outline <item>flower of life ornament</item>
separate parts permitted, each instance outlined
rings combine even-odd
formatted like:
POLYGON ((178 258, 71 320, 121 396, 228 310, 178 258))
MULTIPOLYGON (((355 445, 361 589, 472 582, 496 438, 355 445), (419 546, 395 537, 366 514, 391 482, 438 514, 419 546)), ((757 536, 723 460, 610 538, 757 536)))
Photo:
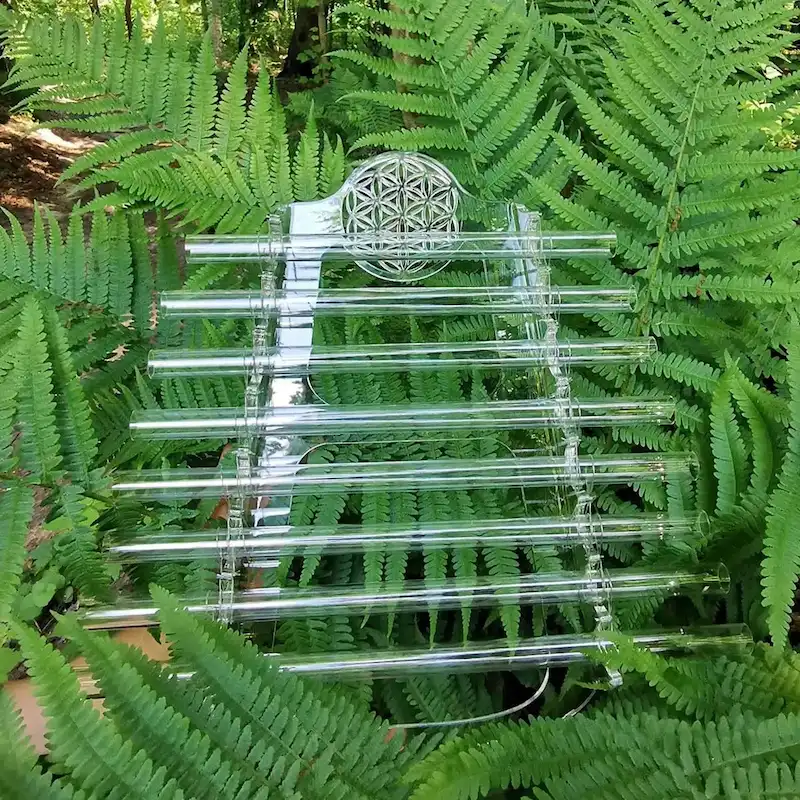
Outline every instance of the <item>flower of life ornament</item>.
POLYGON ((403 255, 409 251, 429 250, 434 254, 438 248, 451 246, 447 233, 458 234, 460 227, 457 212, 459 197, 459 185, 452 173, 433 159, 416 153, 386 153, 372 159, 353 173, 345 184, 341 207, 342 222, 345 238, 358 266, 373 276, 392 282, 413 282, 429 277, 447 266, 448 261, 437 261, 398 259, 363 260, 379 252, 403 255), (430 239, 430 232, 446 234, 440 238, 430 239))

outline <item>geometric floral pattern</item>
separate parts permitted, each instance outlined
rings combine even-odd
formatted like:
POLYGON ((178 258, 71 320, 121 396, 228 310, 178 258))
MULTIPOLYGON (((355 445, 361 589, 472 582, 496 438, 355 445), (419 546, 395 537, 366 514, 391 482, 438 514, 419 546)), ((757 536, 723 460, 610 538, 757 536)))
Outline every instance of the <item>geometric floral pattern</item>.
POLYGON ((418 281, 441 270, 449 262, 417 260, 365 260, 378 248, 400 255, 410 248, 433 251, 447 245, 447 236, 437 241, 413 235, 432 232, 457 233, 460 227, 457 215, 459 189, 455 177, 440 164, 426 156, 414 153, 385 153, 369 160, 352 174, 344 186, 341 211, 345 238, 351 237, 349 247, 361 268, 376 277, 395 282, 418 281))

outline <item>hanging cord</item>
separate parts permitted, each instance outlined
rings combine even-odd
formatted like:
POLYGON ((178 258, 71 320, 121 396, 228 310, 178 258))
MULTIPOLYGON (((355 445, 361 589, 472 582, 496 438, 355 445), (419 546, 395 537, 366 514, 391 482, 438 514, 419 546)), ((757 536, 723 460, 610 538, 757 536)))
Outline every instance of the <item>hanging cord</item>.
POLYGON ((509 716, 528 707, 539 698, 546 688, 549 682, 550 670, 548 666, 545 671, 544 678, 534 694, 523 702, 513 707, 489 714, 467 718, 434 722, 406 723, 391 726, 390 730, 400 730, 451 727, 463 725, 481 723, 491 721, 509 716))

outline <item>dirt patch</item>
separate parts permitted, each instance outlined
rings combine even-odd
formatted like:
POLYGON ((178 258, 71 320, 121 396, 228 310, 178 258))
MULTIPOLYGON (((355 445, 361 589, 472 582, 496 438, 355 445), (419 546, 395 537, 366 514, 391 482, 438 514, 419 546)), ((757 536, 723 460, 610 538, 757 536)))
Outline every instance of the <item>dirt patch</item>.
POLYGON ((97 144, 97 140, 69 131, 38 127, 30 119, 23 117, 13 117, 0 126, 0 205, 18 218, 27 232, 31 229, 35 203, 49 208, 60 217, 68 214, 78 198, 70 193, 72 187, 67 183, 57 186, 57 181, 65 169, 79 156, 97 144))

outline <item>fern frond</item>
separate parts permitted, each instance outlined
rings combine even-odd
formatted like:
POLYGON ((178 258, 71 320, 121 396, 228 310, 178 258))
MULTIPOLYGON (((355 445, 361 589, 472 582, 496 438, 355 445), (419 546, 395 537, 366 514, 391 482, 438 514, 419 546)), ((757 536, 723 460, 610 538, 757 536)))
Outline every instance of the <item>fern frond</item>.
POLYGON ((5 641, 7 632, 6 627, 15 595, 19 585, 26 553, 25 545, 29 524, 33 515, 34 500, 33 489, 16 481, 0 492, 0 525, 4 534, 0 539, 0 643, 5 641))
POLYGON ((7 693, 0 691, 0 745, 3 755, 3 767, 0 771, 0 791, 5 797, 36 798, 43 800, 83 800, 84 796, 81 792, 73 792, 70 786, 58 780, 53 780, 53 776, 43 772, 37 761, 37 755, 27 738, 21 718, 7 693))
POLYGON ((293 179, 294 189, 294 196, 299 200, 309 200, 318 196, 319 190, 319 175, 320 165, 319 142, 315 120, 313 114, 313 102, 305 128, 301 136, 295 161, 295 166, 293 179))
POLYGON ((49 347, 50 362, 52 366, 58 428, 65 468, 73 474, 73 478, 83 483, 87 480, 97 452, 97 441, 92 427, 90 409, 74 367, 63 327, 55 310, 49 307, 44 310, 44 326, 49 347))
POLYGON ((762 720, 735 711, 729 716, 719 716, 714 722, 689 724, 642 711, 624 718, 601 713, 590 719, 535 719, 523 724, 485 726, 480 732, 450 741, 412 771, 411 776, 420 782, 412 796, 416 800, 462 800, 490 796, 491 790, 536 786, 536 796, 562 800, 575 800, 582 797, 619 798, 621 786, 625 797, 673 798, 678 797, 722 796, 718 791, 728 776, 745 772, 752 763, 769 763, 779 770, 790 757, 800 734, 800 720, 795 713, 762 720))
POLYGON ((730 657, 704 658, 665 658, 638 647, 621 637, 615 638, 615 650, 609 653, 608 664, 614 668, 640 673, 669 705, 691 717, 712 721, 736 705, 757 717, 769 718, 781 713, 796 713, 800 708, 800 666, 796 657, 763 645, 756 646, 751 652, 731 653, 730 657))
POLYGON ((795 330, 789 357, 789 384, 791 393, 790 408, 791 416, 787 449, 782 465, 778 485, 772 494, 767 509, 767 521, 764 539, 764 558, 762 564, 763 603, 768 610, 769 631, 775 646, 784 647, 788 633, 790 608, 793 602, 797 577, 800 572, 800 541, 794 533, 793 521, 796 499, 800 494, 800 337, 795 330))
POLYGON ((709 393, 715 388, 721 374, 720 370, 693 358, 675 353, 664 354, 659 352, 648 362, 638 365, 638 369, 646 374, 668 377, 676 381, 704 392, 709 393))
POLYGON ((152 590, 160 609, 160 618, 176 651, 191 664, 199 681, 262 741, 264 757, 272 762, 272 774, 286 791, 295 787, 307 797, 347 796, 352 797, 399 796, 396 783, 398 774, 391 760, 407 761, 399 742, 387 740, 388 725, 356 709, 339 694, 325 700, 316 697, 294 676, 279 672, 277 667, 236 634, 193 618, 179 610, 175 602, 161 589, 152 590))
POLYGON ((48 746, 51 757, 72 778, 94 795, 122 791, 126 797, 146 799, 157 796, 166 800, 182 800, 183 796, 173 779, 167 779, 164 769, 156 769, 143 751, 135 748, 130 741, 125 741, 109 720, 99 715, 87 698, 80 693, 77 677, 72 673, 62 655, 45 642, 38 632, 20 624, 12 624, 13 635, 19 642, 30 674, 35 682, 37 695, 48 713, 48 746))
POLYGON ((341 66, 343 59, 368 71, 379 88, 360 88, 342 95, 343 100, 385 108, 395 113, 387 129, 364 133, 352 144, 354 149, 375 146, 400 150, 428 151, 442 158, 466 184, 487 192, 516 187, 533 164, 537 163, 559 115, 561 105, 542 100, 542 87, 551 67, 546 61, 529 75, 525 65, 532 48, 531 28, 535 14, 509 4, 499 12, 483 1, 464 5, 463 0, 454 0, 435 11, 425 6, 382 12, 368 7, 365 3, 352 4, 353 13, 373 25, 378 19, 391 26, 392 36, 385 35, 379 26, 369 35, 377 47, 386 49, 394 55, 378 56, 349 49, 332 54, 341 66), (484 181, 484 165, 495 165, 490 182, 484 181), (537 120, 536 109, 546 105, 545 115, 537 120), (396 85, 394 91, 384 88, 390 80, 396 85), (441 23, 432 27, 429 20, 439 18, 441 23), (455 13, 454 19, 436 15, 455 13))
POLYGON ((145 683, 134 667, 125 661, 121 647, 100 636, 88 634, 74 620, 63 618, 59 627, 80 647, 103 691, 106 710, 122 733, 136 746, 147 752, 152 761, 168 771, 189 798, 241 797, 267 798, 267 787, 257 788, 234 760, 229 759, 213 746, 206 735, 188 725, 186 719, 145 683))
POLYGON ((112 577, 98 542, 99 534, 93 526, 99 514, 95 503, 84 496, 80 488, 74 484, 63 486, 59 494, 60 514, 46 525, 47 529, 55 533, 54 546, 55 560, 67 580, 85 596, 104 600, 109 598, 112 577))
POLYGON ((17 348, 20 378, 17 410, 18 420, 22 430, 20 440, 20 455, 23 466, 42 482, 47 482, 54 478, 61 464, 62 459, 59 436, 57 431, 56 406, 53 396, 53 372, 46 346, 44 320, 41 306, 35 296, 30 296, 26 301, 20 316, 19 337, 17 348))
POLYGON ((710 413, 711 439, 711 446, 714 457, 714 469, 717 480, 717 498, 716 507, 717 513, 724 514, 730 512, 746 485, 747 455, 738 422, 735 416, 730 394, 729 382, 723 375, 712 397, 710 413))

